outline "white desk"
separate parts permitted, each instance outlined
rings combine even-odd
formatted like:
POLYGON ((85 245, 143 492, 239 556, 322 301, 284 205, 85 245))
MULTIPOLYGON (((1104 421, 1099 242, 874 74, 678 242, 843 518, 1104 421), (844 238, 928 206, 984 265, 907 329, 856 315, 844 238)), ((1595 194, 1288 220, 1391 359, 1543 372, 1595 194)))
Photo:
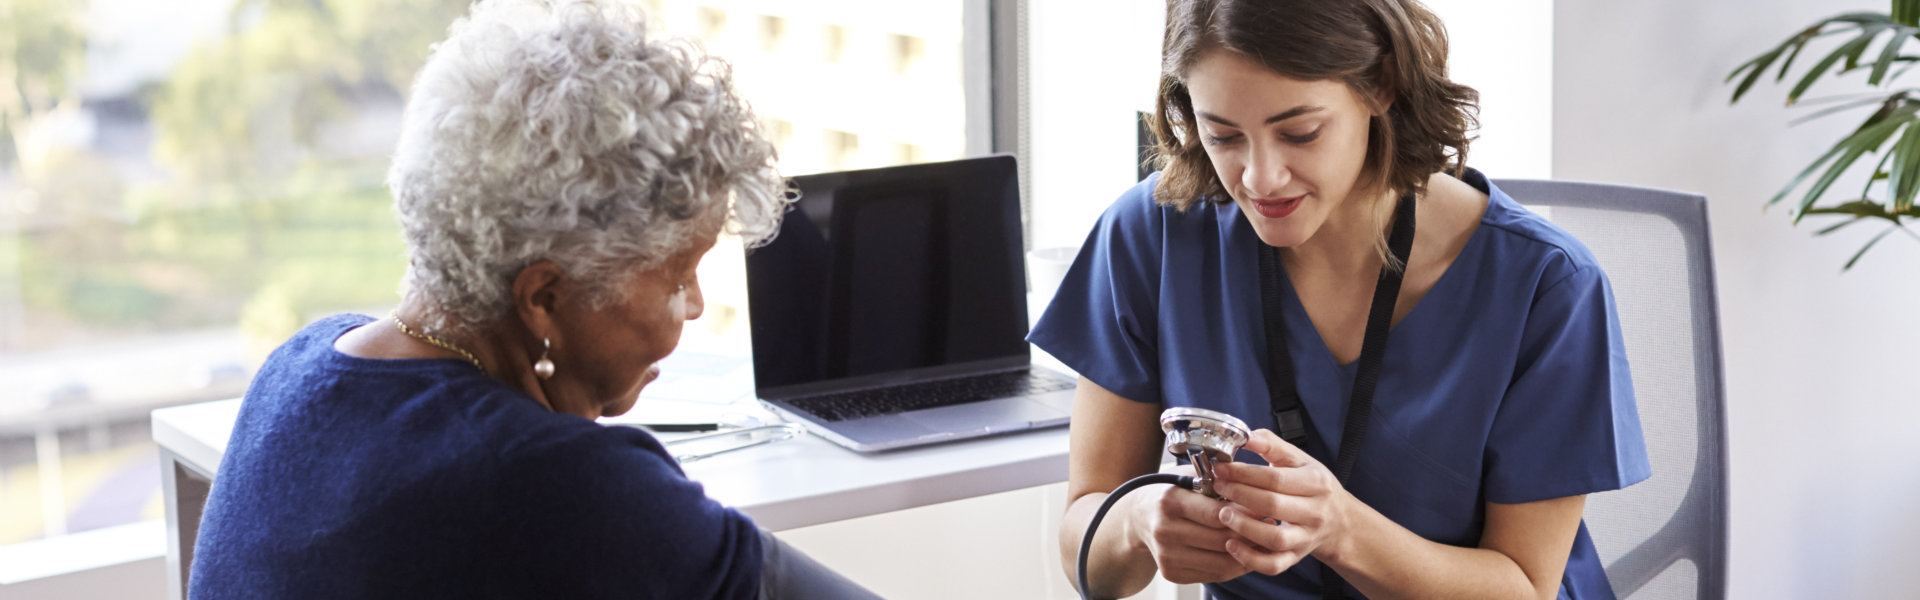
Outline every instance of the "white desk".
MULTIPOLYGON (((762 527, 778 531, 1064 481, 1067 475, 1067 429, 1057 428, 873 455, 859 455, 812 435, 724 454, 685 465, 690 477, 705 484, 708 496, 750 515, 762 527)), ((153 438, 161 449, 168 535, 169 592, 183 595, 201 511, 239 409, 240 400, 225 400, 157 410, 152 415, 153 438)))

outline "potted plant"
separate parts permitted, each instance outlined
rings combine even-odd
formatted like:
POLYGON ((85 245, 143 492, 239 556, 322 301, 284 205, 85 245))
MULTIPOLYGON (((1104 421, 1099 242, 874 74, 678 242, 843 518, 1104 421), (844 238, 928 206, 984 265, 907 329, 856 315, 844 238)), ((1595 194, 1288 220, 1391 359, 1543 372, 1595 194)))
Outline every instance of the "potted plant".
POLYGON ((1884 221, 1889 225, 1857 251, 1842 270, 1849 269, 1874 245, 1896 231, 1920 239, 1905 221, 1920 218, 1914 199, 1920 194, 1920 87, 1895 87, 1892 83, 1920 62, 1920 0, 1890 0, 1890 13, 1854 12, 1829 17, 1793 34, 1783 42, 1741 65, 1727 77, 1726 84, 1738 80, 1730 102, 1736 103, 1778 63, 1773 79, 1784 82, 1796 59, 1816 39, 1839 36, 1845 39, 1805 72, 1786 95, 1786 106, 1823 107, 1793 124, 1852 110, 1878 106, 1860 125, 1791 180, 1767 205, 1780 204, 1808 183, 1794 203, 1793 217, 1796 224, 1807 215, 1832 215, 1846 218, 1817 232, 1820 236, 1863 221, 1884 221), (1869 92, 1802 99, 1812 86, 1829 73, 1835 78, 1866 69, 1869 92), (1858 196, 1832 188, 1836 181, 1862 158, 1872 155, 1878 159, 1871 177, 1858 196))

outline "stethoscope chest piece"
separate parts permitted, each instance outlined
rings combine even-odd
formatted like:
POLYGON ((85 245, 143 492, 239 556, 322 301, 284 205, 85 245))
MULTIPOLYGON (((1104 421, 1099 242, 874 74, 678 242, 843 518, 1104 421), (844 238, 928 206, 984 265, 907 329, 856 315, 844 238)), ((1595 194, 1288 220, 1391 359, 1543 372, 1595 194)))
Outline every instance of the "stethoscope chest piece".
POLYGON ((1220 498, 1212 489, 1214 464, 1232 461, 1235 454, 1247 441, 1250 435, 1247 425, 1238 418, 1221 412, 1189 407, 1176 407, 1165 410, 1160 417, 1161 426, 1166 435, 1165 450, 1174 456, 1188 458, 1193 464, 1196 472, 1195 491, 1214 498, 1220 498))

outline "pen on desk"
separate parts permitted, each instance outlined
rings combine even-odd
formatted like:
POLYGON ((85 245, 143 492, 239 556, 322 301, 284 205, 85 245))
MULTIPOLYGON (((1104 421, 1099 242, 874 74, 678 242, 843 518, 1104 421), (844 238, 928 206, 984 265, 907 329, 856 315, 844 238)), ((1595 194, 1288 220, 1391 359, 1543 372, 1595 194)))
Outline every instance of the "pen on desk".
POLYGON ((668 433, 689 433, 718 431, 722 425, 718 423, 662 423, 656 424, 642 423, 637 425, 655 432, 668 433))
POLYGON ((697 444, 718 438, 722 439, 744 436, 749 441, 715 449, 705 452, 673 452, 674 459, 682 464, 705 459, 717 455, 795 438, 805 431, 800 425, 788 423, 774 425, 764 425, 731 429, 717 433, 703 434, 662 442, 671 451, 676 446, 697 444))

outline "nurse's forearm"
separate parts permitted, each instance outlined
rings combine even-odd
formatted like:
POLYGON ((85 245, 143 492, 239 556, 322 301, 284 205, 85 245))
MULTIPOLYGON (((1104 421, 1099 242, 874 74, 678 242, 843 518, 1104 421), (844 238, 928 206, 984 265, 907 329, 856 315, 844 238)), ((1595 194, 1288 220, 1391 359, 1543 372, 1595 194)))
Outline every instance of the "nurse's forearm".
POLYGON ((1421 537, 1360 502, 1350 503, 1347 519, 1348 533, 1343 539, 1315 550, 1314 556, 1330 565, 1369 599, 1386 600, 1403 598, 1472 599, 1530 599, 1538 597, 1534 583, 1514 559, 1496 550, 1445 545, 1421 537))
MULTIPOLYGON (((1095 597, 1121 598, 1133 595, 1149 585, 1157 569, 1151 553, 1128 533, 1130 505, 1130 498, 1123 497, 1107 514, 1095 536, 1093 547, 1089 556, 1089 587, 1095 597)), ((1085 494, 1071 503, 1062 520, 1059 545, 1063 569, 1069 582, 1077 585, 1077 552, 1093 515, 1109 495, 1104 492, 1085 494)))

